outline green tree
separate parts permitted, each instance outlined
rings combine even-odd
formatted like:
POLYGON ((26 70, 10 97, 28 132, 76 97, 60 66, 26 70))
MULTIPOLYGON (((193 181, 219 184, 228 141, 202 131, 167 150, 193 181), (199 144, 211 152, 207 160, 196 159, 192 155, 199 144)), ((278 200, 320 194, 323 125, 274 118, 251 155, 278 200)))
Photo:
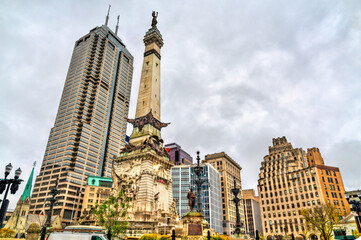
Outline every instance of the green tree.
POLYGON ((96 217, 99 224, 107 229, 108 233, 107 235, 109 240, 110 239, 115 236, 120 237, 119 235, 125 232, 128 227, 127 216, 127 212, 130 207, 130 202, 133 200, 129 197, 125 196, 124 190, 120 190, 116 197, 111 195, 108 199, 103 202, 99 204, 97 203, 93 211, 93 213, 96 217))
POLYGON ((328 240, 332 239, 332 234, 335 226, 339 223, 342 216, 337 208, 332 205, 328 204, 326 205, 322 205, 311 208, 301 210, 301 214, 305 220, 306 228, 311 231, 319 232, 323 240, 328 240))

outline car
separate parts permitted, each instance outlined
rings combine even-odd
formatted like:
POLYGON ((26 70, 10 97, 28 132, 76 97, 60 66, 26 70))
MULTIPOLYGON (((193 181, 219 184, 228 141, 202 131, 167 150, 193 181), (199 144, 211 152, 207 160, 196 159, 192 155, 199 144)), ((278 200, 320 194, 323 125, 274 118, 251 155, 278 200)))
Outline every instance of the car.
POLYGON ((58 230, 51 232, 49 236, 48 235, 48 240, 108 240, 105 235, 105 229, 95 226, 86 226, 78 225, 76 226, 69 226, 64 229, 58 230))

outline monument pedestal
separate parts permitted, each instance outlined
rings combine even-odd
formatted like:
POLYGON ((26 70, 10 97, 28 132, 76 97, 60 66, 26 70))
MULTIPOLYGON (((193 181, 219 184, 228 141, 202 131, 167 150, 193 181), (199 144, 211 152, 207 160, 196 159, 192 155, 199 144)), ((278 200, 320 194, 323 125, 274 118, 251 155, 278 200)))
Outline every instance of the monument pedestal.
POLYGON ((187 212, 183 217, 183 239, 186 240, 203 240, 203 227, 202 222, 204 217, 202 213, 196 212, 187 212))

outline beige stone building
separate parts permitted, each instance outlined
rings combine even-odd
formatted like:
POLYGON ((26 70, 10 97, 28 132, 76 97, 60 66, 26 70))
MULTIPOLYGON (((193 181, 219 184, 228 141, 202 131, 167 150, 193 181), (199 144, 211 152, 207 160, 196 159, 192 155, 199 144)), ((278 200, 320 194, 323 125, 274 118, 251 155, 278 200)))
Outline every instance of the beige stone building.
POLYGON ((89 33, 78 39, 75 44, 53 129, 51 129, 39 175, 37 176, 31 199, 30 213, 43 214, 48 210, 46 203, 51 188, 59 178, 58 188, 61 193, 57 196, 59 200, 54 208, 54 214, 60 215, 63 223, 70 224, 72 216, 79 217, 81 212, 83 201, 83 194, 77 195, 77 190, 83 192, 88 176, 111 177, 113 156, 118 154, 125 144, 126 130, 126 119, 128 112, 133 70, 133 57, 119 37, 106 25, 91 29, 89 33))
POLYGON ((5 226, 10 218, 13 214, 15 210, 13 209, 8 209, 5 215, 5 218, 3 223, 4 225, 5 226))
POLYGON ((258 229, 259 234, 263 236, 262 223, 262 219, 260 209, 260 200, 259 196, 256 196, 255 191, 254 189, 247 189, 242 191, 244 205, 245 223, 246 232, 252 237, 255 238, 256 236, 256 232, 258 229))
POLYGON ((25 236, 26 232, 26 225, 29 213, 30 205, 30 197, 27 197, 23 202, 21 196, 18 201, 15 209, 9 218, 4 227, 5 228, 13 230, 16 232, 16 236, 25 236))
POLYGON ((291 143, 287 142, 286 137, 273 139, 273 146, 269 146, 269 155, 265 156, 260 169, 258 184, 258 189, 261 200, 261 212, 263 219, 263 230, 265 237, 294 233, 296 237, 304 231, 303 221, 299 211, 303 208, 317 205, 324 201, 321 190, 321 186, 316 175, 316 171, 315 167, 309 167, 305 151, 300 148, 293 148, 291 143))
MULTIPOLYGON (((203 163, 209 163, 215 168, 219 171, 221 179, 222 210, 223 224, 223 233, 227 235, 231 235, 233 233, 236 222, 236 208, 234 203, 232 200, 234 196, 231 191, 232 188, 234 188, 234 178, 236 181, 236 185, 241 189, 240 193, 238 197, 242 199, 241 171, 242 169, 240 165, 225 153, 221 152, 222 153, 209 154, 205 156, 203 163)), ((240 201, 239 206, 240 215, 241 221, 241 225, 243 226, 243 230, 245 230, 244 226, 245 222, 243 201, 240 201)))
MULTIPOLYGON (((301 148, 293 148, 292 144, 284 137, 273 139, 273 145, 269 147, 269 154, 265 156, 261 165, 258 183, 258 189, 261 200, 261 212, 263 220, 262 222, 264 235, 269 238, 273 236, 289 234, 293 233, 296 236, 300 235, 305 229, 303 219, 299 211, 304 208, 310 208, 328 202, 323 191, 326 191, 322 178, 321 169, 328 169, 328 173, 333 176, 333 172, 336 168, 320 165, 316 165, 323 163, 323 159, 318 156, 308 159, 305 151, 301 148)), ((333 188, 329 191, 336 192, 333 188)), ((336 197, 341 197, 338 192, 336 197)), ((346 212, 348 211, 340 209, 340 211, 346 212)), ((341 184, 340 180, 337 184, 341 184)))
POLYGON ((113 184, 112 178, 108 178, 93 176, 89 176, 87 182, 87 184, 85 188, 83 201, 82 216, 85 216, 90 213, 97 203, 101 203, 108 199, 112 193, 112 182, 113 184))
MULTIPOLYGON (((41 228, 45 223, 48 215, 42 214, 34 214, 30 213, 31 200, 30 196, 32 188, 33 177, 34 173, 35 164, 34 162, 34 166, 28 180, 24 190, 18 201, 15 209, 12 213, 5 225, 5 229, 6 228, 16 231, 16 238, 23 238, 27 234, 27 230, 31 224, 35 223, 41 228)), ((60 217, 57 215, 51 215, 51 226, 54 228, 62 228, 60 217)))
POLYGON ((19 237, 25 236, 27 225, 30 207, 30 198, 32 187, 35 164, 34 162, 34 165, 24 190, 18 201, 15 209, 5 224, 5 228, 13 230, 16 232, 16 236, 19 237))

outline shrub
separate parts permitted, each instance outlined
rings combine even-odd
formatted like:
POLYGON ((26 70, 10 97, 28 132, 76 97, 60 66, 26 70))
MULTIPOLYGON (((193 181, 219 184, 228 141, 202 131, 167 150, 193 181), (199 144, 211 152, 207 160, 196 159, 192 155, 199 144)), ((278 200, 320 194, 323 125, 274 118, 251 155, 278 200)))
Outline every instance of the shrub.
POLYGON ((8 228, 4 228, 0 229, 0 237, 5 238, 11 238, 15 236, 16 232, 14 230, 6 229, 8 228))
POLYGON ((228 236, 224 235, 215 235, 217 236, 212 236, 211 239, 214 240, 230 240, 230 238, 228 236))
POLYGON ((41 230, 39 224, 35 223, 32 223, 28 228, 27 233, 40 233, 41 230))
POLYGON ((145 234, 139 239, 142 240, 157 240, 158 239, 157 234, 145 234))
POLYGON ((158 238, 158 240, 167 240, 171 239, 171 236, 167 235, 160 235, 158 238))

